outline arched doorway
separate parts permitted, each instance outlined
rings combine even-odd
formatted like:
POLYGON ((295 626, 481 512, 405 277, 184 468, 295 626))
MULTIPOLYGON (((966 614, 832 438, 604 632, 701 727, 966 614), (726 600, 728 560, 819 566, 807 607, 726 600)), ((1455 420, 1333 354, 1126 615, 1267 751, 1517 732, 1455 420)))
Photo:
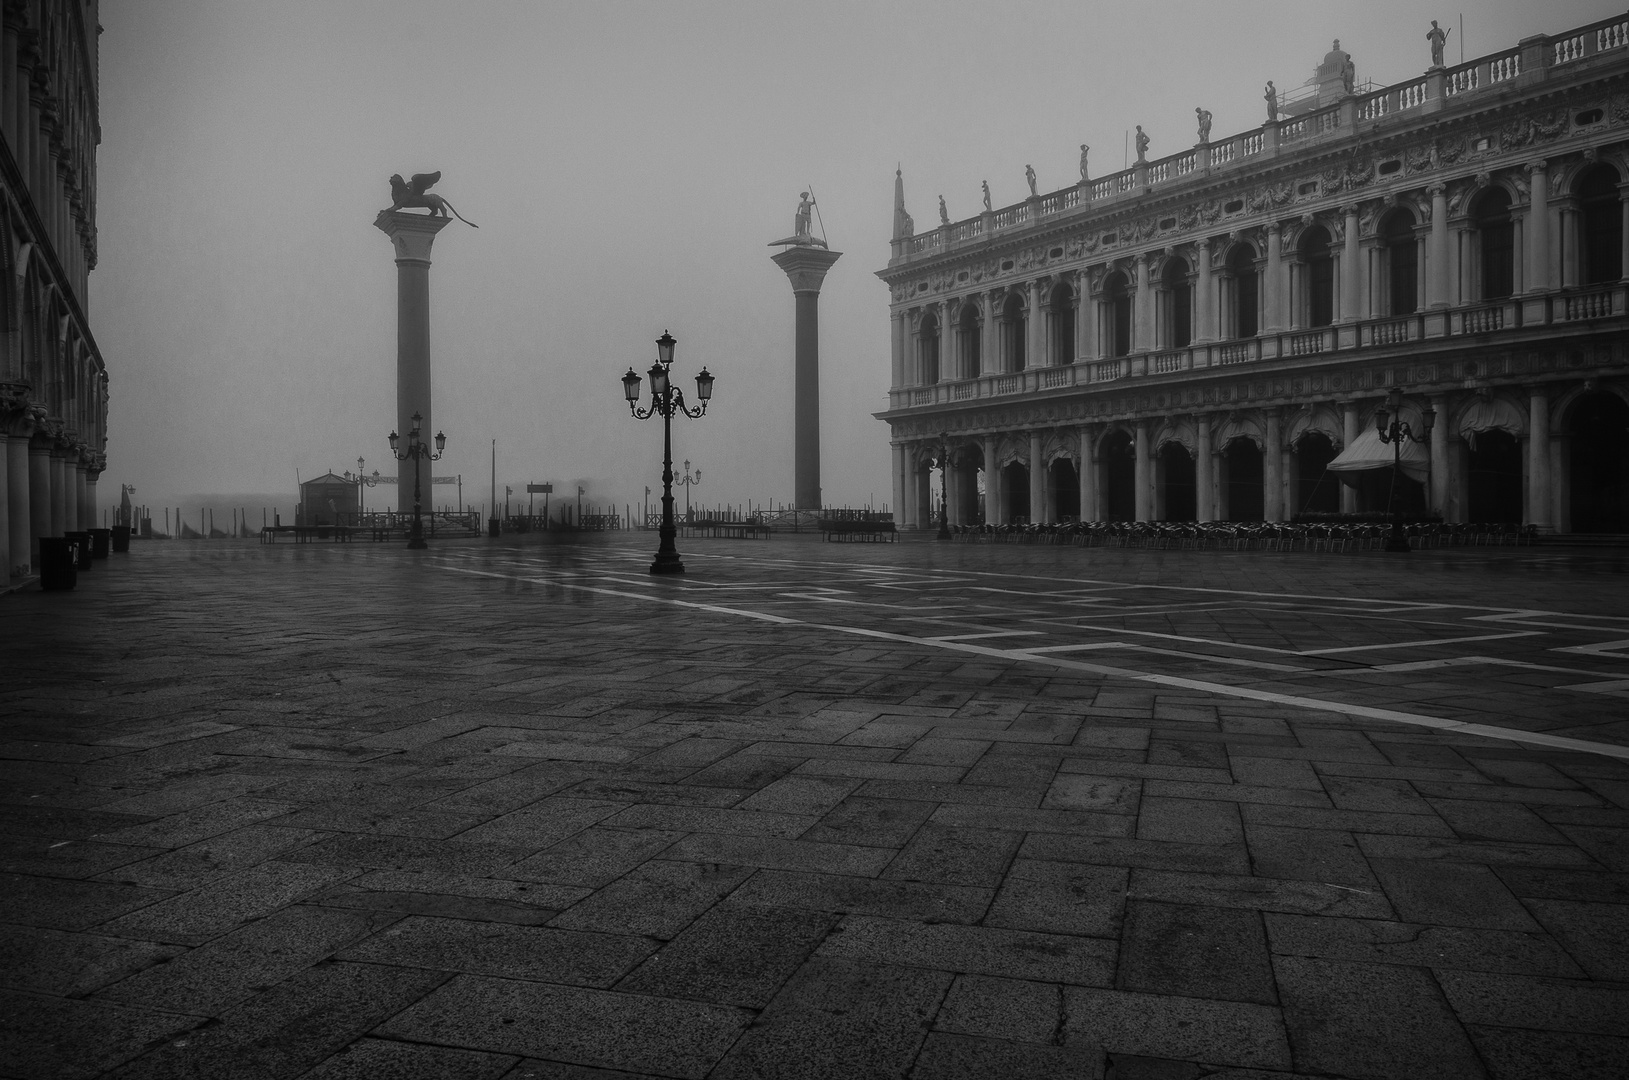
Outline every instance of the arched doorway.
POLYGON ((1629 533, 1629 405, 1613 393, 1597 392, 1582 397, 1571 409, 1571 479, 1569 496, 1573 531, 1585 533, 1629 533))
POLYGON ((1226 493, 1227 503, 1225 521, 1260 521, 1264 519, 1264 461, 1262 451, 1248 438, 1236 437, 1227 444, 1222 455, 1226 478, 1226 493))
POLYGON ((1068 458, 1058 458, 1049 465, 1048 478, 1050 503, 1054 510, 1054 520, 1061 521, 1073 519, 1078 520, 1081 514, 1078 470, 1074 461, 1068 458))
POLYGON ((1107 354, 1111 357, 1127 356, 1131 350, 1132 310, 1129 282, 1124 274, 1118 271, 1109 275, 1104 284, 1104 343, 1107 354))
POLYGON ((1466 515, 1469 521, 1479 523, 1521 523, 1523 516, 1521 445, 1517 438, 1505 431, 1497 429, 1468 433, 1469 451, 1467 455, 1468 482, 1466 515))
POLYGON ((1160 295, 1162 309, 1159 314, 1161 329, 1161 348, 1185 348, 1190 344, 1192 336, 1192 293, 1188 263, 1179 256, 1167 260, 1161 274, 1162 289, 1160 295))
POLYGON ((1073 363, 1075 358, 1076 313, 1074 290, 1066 283, 1059 283, 1051 290, 1049 298, 1048 326, 1050 341, 1049 363, 1054 366, 1065 366, 1073 363))
POLYGON ((1389 298, 1388 314, 1395 316, 1413 313, 1418 309, 1418 244, 1415 234, 1415 222, 1411 212, 1399 207, 1386 215, 1378 231, 1385 250, 1386 291, 1389 298))
POLYGON ((1611 166, 1601 163, 1588 170, 1581 179, 1578 187, 1582 273, 1581 284, 1602 284, 1619 281, 1623 272, 1622 203, 1618 190, 1619 176, 1611 166))
POLYGON ((1235 243, 1229 250, 1226 260, 1223 280, 1224 300, 1224 312, 1227 324, 1223 329, 1224 335, 1235 338, 1256 337, 1259 331, 1258 309, 1259 295, 1255 253, 1246 243, 1235 243))
POLYGON ((1109 521, 1135 521, 1135 450, 1131 435, 1123 431, 1115 431, 1104 438, 1099 451, 1103 482, 1102 487, 1105 519, 1109 521))
POLYGON ((1479 194, 1472 205, 1472 215, 1479 238, 1480 270, 1480 286, 1479 295, 1481 299, 1503 299, 1512 296, 1514 291, 1514 228, 1510 212, 1510 196, 1502 187, 1492 187, 1479 194))
POLYGON ((1003 493, 1007 508, 1005 520, 1010 523, 1028 522, 1031 518, 1029 483, 1029 470, 1027 466, 1017 461, 1004 466, 1001 476, 1003 493))
POLYGON ((1160 520, 1173 521, 1192 521, 1197 519, 1197 495, 1195 461, 1185 446, 1176 442, 1168 442, 1160 448, 1156 457, 1156 481, 1160 504, 1156 509, 1155 517, 1160 520))
POLYGON ((1313 225, 1303 233, 1299 246, 1299 253, 1304 272, 1303 313, 1306 327, 1313 328, 1330 326, 1334 320, 1334 262, 1329 233, 1321 225, 1313 225))
POLYGON ((1294 446, 1296 467, 1298 506, 1292 511, 1303 513, 1337 513, 1340 508, 1340 484, 1338 478, 1327 470, 1337 453, 1329 436, 1321 431, 1309 430, 1301 436, 1294 446))

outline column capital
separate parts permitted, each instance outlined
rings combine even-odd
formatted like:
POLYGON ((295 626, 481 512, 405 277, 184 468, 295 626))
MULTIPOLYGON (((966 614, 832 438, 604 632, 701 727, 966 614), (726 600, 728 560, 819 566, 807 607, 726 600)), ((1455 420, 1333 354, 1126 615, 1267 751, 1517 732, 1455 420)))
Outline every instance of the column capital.
POLYGON ((786 273, 791 283, 794 293, 813 293, 818 294, 826 274, 842 253, 807 245, 789 246, 773 256, 772 260, 786 273))
POLYGON ((431 248, 435 235, 450 222, 452 218, 384 210, 375 219, 374 225, 391 239, 395 250, 397 263, 420 263, 429 266, 431 248))
POLYGON ((1547 168, 1547 163, 1546 159, 1541 158, 1523 163, 1522 167, 1530 173, 1544 172, 1547 168))

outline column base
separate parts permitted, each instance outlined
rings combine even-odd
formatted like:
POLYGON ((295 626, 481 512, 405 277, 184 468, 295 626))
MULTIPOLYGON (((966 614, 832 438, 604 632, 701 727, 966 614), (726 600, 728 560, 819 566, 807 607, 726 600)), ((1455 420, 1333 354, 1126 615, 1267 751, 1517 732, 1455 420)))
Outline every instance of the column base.
POLYGON ((650 566, 649 572, 654 575, 684 574, 686 570, 678 553, 669 553, 659 552, 650 566))

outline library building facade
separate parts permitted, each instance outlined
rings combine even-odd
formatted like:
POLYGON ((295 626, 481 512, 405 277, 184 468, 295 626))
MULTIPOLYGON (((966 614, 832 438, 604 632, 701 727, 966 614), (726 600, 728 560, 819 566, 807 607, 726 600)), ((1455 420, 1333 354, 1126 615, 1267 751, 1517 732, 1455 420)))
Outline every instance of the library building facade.
POLYGON ((1423 76, 1383 88, 1355 86, 1353 59, 1335 44, 1307 89, 1281 97, 1269 84, 1262 126, 1213 140, 1202 109, 1196 146, 1150 161, 1140 132, 1136 165, 1111 176, 1089 178, 1084 146, 1079 183, 1030 198, 971 218, 916 231, 896 175, 894 239, 882 280, 891 288, 892 376, 889 405, 896 518, 905 528, 936 524, 941 509, 952 524, 1082 521, 1284 521, 1305 513, 1402 512, 1452 522, 1518 522, 1540 533, 1629 533, 1629 30, 1628 14, 1448 67, 1438 41, 1423 76), (1402 419, 1421 440, 1396 447, 1381 440, 1375 422, 1402 419))

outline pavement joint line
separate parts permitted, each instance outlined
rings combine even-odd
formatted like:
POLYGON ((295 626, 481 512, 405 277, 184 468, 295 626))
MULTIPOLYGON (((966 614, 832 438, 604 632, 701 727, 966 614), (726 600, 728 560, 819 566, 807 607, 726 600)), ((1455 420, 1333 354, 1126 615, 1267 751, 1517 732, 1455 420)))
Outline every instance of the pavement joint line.
POLYGON ((1297 655, 1314 656, 1377 650, 1412 648, 1451 644, 1473 641, 1498 640, 1520 637, 1541 636, 1545 631, 1522 631, 1513 633, 1385 643, 1359 646, 1352 646, 1300 651, 1297 655))
POLYGON ((629 599, 668 604, 784 625, 803 626, 847 635, 867 637, 920 647, 943 649, 1010 661, 1037 663, 1058 668, 1202 692, 1218 696, 1239 698, 1493 739, 1594 754, 1629 762, 1629 748, 1584 740, 1342 702, 1319 699, 1209 681, 1083 662, 1025 650, 1005 650, 963 642, 929 639, 859 627, 816 623, 749 610, 573 583, 561 583, 439 563, 432 564, 449 571, 497 579, 527 580, 629 599))

